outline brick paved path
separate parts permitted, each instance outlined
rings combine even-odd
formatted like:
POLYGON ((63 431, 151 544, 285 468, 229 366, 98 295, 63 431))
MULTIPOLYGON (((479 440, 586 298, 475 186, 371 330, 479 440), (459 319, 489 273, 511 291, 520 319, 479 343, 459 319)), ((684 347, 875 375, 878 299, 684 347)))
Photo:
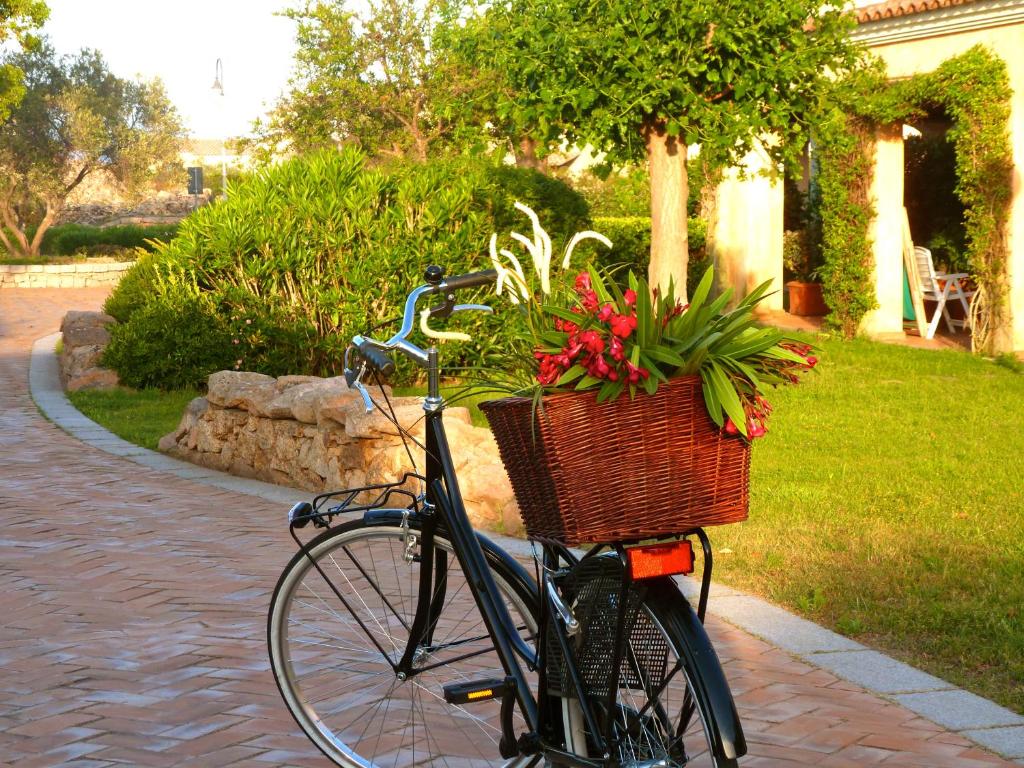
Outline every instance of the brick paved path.
MULTIPOLYGON (((291 553, 281 508, 262 500, 167 476, 87 447, 41 418, 26 392, 30 343, 57 329, 64 310, 96 308, 104 298, 101 290, 0 290, 0 589, 0 765, 35 766, 327 765, 292 723, 277 695, 265 660, 264 613, 278 572, 291 553)), ((742 766, 943 766, 1008 765, 902 708, 872 696, 718 621, 709 624, 738 701, 752 751, 742 766)))

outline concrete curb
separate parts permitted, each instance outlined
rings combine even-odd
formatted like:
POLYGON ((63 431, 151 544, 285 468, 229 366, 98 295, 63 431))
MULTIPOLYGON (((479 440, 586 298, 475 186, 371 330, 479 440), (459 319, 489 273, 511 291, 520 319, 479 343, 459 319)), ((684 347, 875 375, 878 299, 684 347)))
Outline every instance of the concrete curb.
MULTIPOLYGON (((808 621, 756 597, 714 583, 709 609, 716 616, 804 661, 898 704, 1008 759, 1024 764, 1024 718, 1009 710, 808 621)), ((199 467, 128 443, 79 413, 68 400, 61 388, 55 351, 59 332, 38 340, 33 346, 30 367, 30 393, 44 415, 65 431, 88 444, 151 469, 167 472, 177 477, 251 495, 282 504, 282 515, 296 501, 308 498, 309 493, 199 467)), ((516 555, 531 555, 531 547, 527 541, 493 534, 491 538, 516 555)), ((696 597, 700 587, 694 579, 679 579, 686 597, 696 597)))

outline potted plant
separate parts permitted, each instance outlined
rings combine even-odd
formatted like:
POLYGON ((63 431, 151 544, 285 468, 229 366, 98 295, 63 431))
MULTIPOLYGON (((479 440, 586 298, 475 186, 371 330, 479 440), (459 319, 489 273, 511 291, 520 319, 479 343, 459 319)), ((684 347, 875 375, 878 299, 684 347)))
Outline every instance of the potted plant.
POLYGON ((822 291, 817 272, 819 264, 806 232, 802 230, 784 232, 783 244, 783 261, 786 272, 791 278, 785 285, 788 291, 789 303, 789 313, 800 316, 822 316, 828 313, 829 309, 824 301, 822 291))
POLYGON ((551 276, 552 243, 531 210, 516 204, 533 222, 533 237, 511 234, 532 256, 533 270, 523 270, 522 261, 491 238, 491 261, 498 273, 498 292, 507 295, 522 315, 518 362, 503 384, 519 396, 480 404, 491 424, 530 535, 569 542, 636 539, 681 532, 694 527, 746 519, 750 440, 764 434, 771 407, 763 396, 767 386, 797 382, 799 372, 816 364, 810 348, 775 330, 754 325, 753 310, 769 289, 766 282, 728 311, 729 292, 712 299, 710 269, 703 277, 689 304, 678 303, 671 287, 661 296, 630 271, 621 286, 595 269, 568 271, 573 248, 588 237, 612 245, 596 232, 577 233, 564 253, 561 276, 551 276))

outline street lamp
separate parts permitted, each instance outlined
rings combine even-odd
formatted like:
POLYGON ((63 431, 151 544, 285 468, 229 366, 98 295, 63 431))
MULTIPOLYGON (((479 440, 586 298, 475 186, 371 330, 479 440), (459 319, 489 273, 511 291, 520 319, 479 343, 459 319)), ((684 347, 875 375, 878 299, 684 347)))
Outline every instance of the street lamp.
POLYGON ((226 138, 224 126, 225 109, 224 108, 224 81, 222 60, 218 58, 215 65, 215 80, 212 87, 213 90, 219 92, 221 99, 221 158, 222 184, 222 194, 225 199, 227 194, 226 154, 225 148, 226 138))

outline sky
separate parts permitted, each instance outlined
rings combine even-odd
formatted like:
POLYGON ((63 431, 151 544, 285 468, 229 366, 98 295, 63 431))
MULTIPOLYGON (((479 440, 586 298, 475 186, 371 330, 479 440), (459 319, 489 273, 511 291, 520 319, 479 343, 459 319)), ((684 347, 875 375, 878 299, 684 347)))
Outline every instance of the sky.
POLYGON ((291 71, 294 46, 294 23, 273 13, 294 4, 284 0, 47 0, 51 15, 43 30, 59 53, 73 53, 84 47, 101 50, 112 72, 123 78, 162 79, 172 102, 176 105, 191 136, 199 138, 221 138, 248 134, 253 119, 265 113, 283 91, 291 71), (222 60, 224 92, 223 99, 213 88, 218 57, 222 60))

